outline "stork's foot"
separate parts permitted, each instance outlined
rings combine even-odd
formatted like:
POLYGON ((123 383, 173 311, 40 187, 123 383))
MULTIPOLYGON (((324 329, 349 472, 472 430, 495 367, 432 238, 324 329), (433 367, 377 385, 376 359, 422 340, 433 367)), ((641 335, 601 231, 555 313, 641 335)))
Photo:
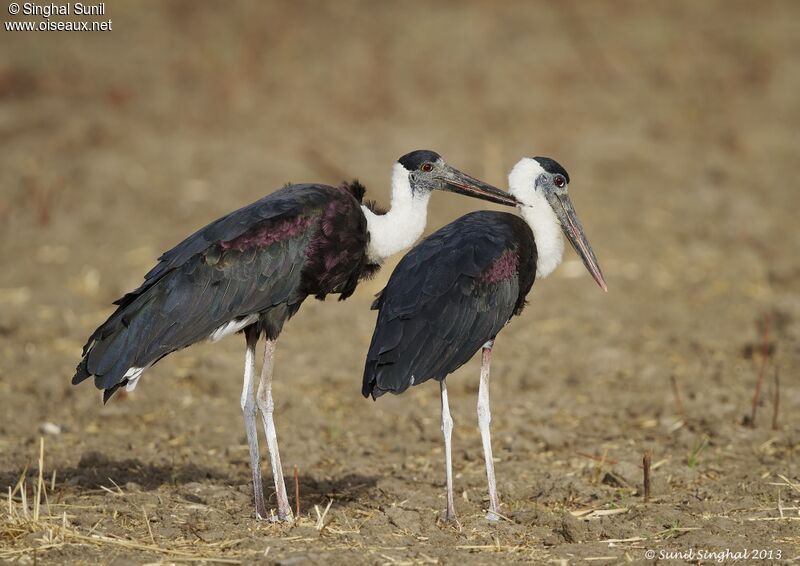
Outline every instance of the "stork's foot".
POLYGON ((269 514, 266 510, 265 508, 261 508, 260 510, 258 505, 256 505, 256 511, 255 516, 256 520, 262 521, 265 520, 269 520, 269 514))
POLYGON ((272 523, 290 523, 294 521, 293 513, 290 510, 287 514, 275 513, 274 511, 270 511, 269 513, 256 511, 256 519, 262 521, 266 521, 272 523))
POLYGON ((487 512, 486 516, 486 520, 491 523, 495 523, 499 522, 501 518, 498 513, 495 512, 491 510, 487 512))
POLYGON ((276 522, 282 522, 289 523, 294 522, 294 516, 285 491, 284 482, 282 476, 276 486, 279 491, 276 491, 277 505, 277 517, 276 522))
POLYGON ((276 522, 279 522, 290 523, 294 521, 294 517, 292 512, 290 510, 286 513, 278 513, 276 520, 276 522))
POLYGON ((457 524, 458 522, 457 517, 454 511, 448 510, 446 510, 444 514, 443 520, 445 523, 452 524, 457 524))
POLYGON ((261 488, 261 480, 260 473, 254 475, 258 476, 254 480, 254 494, 255 516, 256 520, 268 520, 270 515, 267 508, 263 492, 261 488))

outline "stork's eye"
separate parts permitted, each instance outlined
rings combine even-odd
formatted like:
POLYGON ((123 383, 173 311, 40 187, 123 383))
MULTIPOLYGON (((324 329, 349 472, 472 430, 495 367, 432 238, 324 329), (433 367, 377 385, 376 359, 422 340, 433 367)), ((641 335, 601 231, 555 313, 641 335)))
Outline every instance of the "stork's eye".
POLYGON ((561 175, 556 175, 554 179, 554 183, 558 188, 562 188, 566 185, 566 181, 564 177, 561 175))
POLYGON ((429 172, 433 169, 433 165, 430 163, 425 163, 421 165, 420 169, 424 172, 429 172))

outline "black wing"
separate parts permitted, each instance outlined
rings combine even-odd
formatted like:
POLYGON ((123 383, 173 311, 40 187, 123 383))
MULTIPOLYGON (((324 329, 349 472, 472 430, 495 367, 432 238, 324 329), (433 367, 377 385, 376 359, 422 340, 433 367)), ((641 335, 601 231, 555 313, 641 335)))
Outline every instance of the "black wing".
POLYGON ((113 303, 123 307, 143 293, 169 271, 184 264, 189 259, 221 241, 230 241, 240 236, 261 222, 284 217, 296 217, 301 215, 309 208, 317 208, 323 204, 327 196, 326 186, 320 185, 300 184, 302 185, 289 185, 253 203, 226 215, 200 229, 160 256, 157 264, 145 275, 143 285, 113 303))
POLYGON ((373 306, 380 311, 366 361, 362 394, 376 398, 386 392, 401 393, 409 387, 432 378, 440 380, 468 361, 486 342, 493 339, 513 315, 520 312, 535 277, 536 253, 532 233, 524 221, 511 213, 481 211, 466 215, 437 231, 412 249, 400 262, 373 306))
POLYGON ((267 313, 259 323, 269 325, 271 320, 277 328, 264 328, 268 335, 278 333, 284 320, 294 313, 306 296, 302 283, 302 274, 306 261, 306 251, 320 229, 321 219, 330 200, 340 190, 320 185, 294 185, 288 186, 201 229, 161 256, 159 264, 147 274, 144 284, 118 301, 119 308, 88 340, 73 380, 76 384, 93 375, 96 387, 112 392, 127 382, 131 368, 147 368, 167 354, 209 337, 221 326, 253 315, 267 313))

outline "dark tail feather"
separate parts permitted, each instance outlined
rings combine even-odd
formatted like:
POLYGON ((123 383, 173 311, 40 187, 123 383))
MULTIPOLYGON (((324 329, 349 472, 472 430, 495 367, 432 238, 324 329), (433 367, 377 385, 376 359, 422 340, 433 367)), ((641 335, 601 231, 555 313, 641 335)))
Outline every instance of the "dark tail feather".
MULTIPOLYGON (((72 378, 72 385, 77 385, 93 375, 89 370, 89 354, 92 350, 92 340, 91 338, 84 349, 83 358, 78 365, 72 378)), ((128 380, 124 379, 118 383, 116 383, 110 387, 104 389, 102 385, 97 383, 101 376, 95 376, 95 384, 97 388, 103 390, 103 404, 106 404, 111 397, 121 387, 127 386, 128 380)))
POLYGON ((72 384, 76 385, 82 382, 92 375, 88 371, 86 365, 86 358, 84 357, 80 362, 76 368, 76 372, 72 379, 72 384))
POLYGON ((106 404, 116 391, 128 382, 125 379, 123 382, 103 391, 103 403, 106 404))
POLYGON ((374 382, 371 377, 365 371, 365 374, 362 385, 362 390, 361 392, 363 397, 368 398, 371 394, 374 386, 374 382))
POLYGON ((366 398, 372 397, 375 400, 388 391, 378 387, 378 380, 380 369, 379 360, 368 360, 365 369, 362 384, 362 396, 366 398))
POLYGON ((72 379, 72 383, 76 385, 93 376, 96 387, 105 391, 104 401, 108 400, 118 388, 125 385, 128 381, 125 375, 131 367, 144 367, 154 360, 147 360, 140 364, 138 358, 147 358, 146 345, 142 342, 149 333, 147 320, 150 302, 145 297, 139 300, 119 308, 116 312, 92 334, 84 347, 83 356, 72 379))
MULTIPOLYGON (((84 357, 76 368, 76 372, 72 379, 72 384, 76 385, 82 382, 92 376, 87 367, 87 356, 84 357)), ((103 390, 103 404, 107 403, 114 393, 120 388, 126 385, 128 380, 124 378, 121 382, 116 384, 109 388, 103 390)))

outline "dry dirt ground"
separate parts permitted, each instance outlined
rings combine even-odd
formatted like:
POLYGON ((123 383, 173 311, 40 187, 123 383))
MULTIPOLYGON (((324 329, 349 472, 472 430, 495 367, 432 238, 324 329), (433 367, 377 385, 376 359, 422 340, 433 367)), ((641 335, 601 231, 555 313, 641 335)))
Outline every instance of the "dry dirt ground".
MULTIPOLYGON (((0 488, 12 494, 0 507, 0 560, 15 563, 152 563, 156 562, 460 564, 504 561, 593 565, 647 560, 647 552, 687 552, 686 561, 713 563, 721 552, 762 551, 775 562, 797 562, 800 555, 800 387, 800 233, 797 216, 800 205, 800 5, 796 2, 641 2, 207 3, 176 1, 106 3, 114 30, 106 33, 0 33, 0 488), (504 521, 485 523, 485 479, 475 412, 478 370, 475 359, 450 378, 459 525, 442 524, 444 472, 437 389, 432 383, 375 403, 359 397, 361 366, 375 320, 368 303, 389 276, 392 264, 345 303, 308 301, 279 341, 276 376, 277 424, 290 491, 298 467, 301 519, 291 526, 255 522, 239 400, 244 340, 238 336, 171 355, 146 374, 137 392, 104 405, 89 382, 75 388, 68 383, 86 337, 111 312, 110 302, 135 286, 158 255, 197 227, 290 181, 336 181, 358 175, 377 199, 387 204, 389 167, 396 157, 416 147, 434 147, 458 167, 504 187, 504 174, 521 155, 551 154, 571 171, 573 199, 609 281, 610 293, 600 292, 570 250, 556 274, 534 286, 528 310, 505 330, 496 344, 493 372, 493 433, 504 521), (768 355, 755 427, 747 422, 766 341, 768 355), (652 498, 643 502, 641 461, 652 450, 652 498), (772 428, 775 371, 780 370, 778 426, 772 428), (38 488, 40 437, 44 438, 43 488, 38 488)), ((432 229, 481 204, 436 194, 428 227, 432 229)))

